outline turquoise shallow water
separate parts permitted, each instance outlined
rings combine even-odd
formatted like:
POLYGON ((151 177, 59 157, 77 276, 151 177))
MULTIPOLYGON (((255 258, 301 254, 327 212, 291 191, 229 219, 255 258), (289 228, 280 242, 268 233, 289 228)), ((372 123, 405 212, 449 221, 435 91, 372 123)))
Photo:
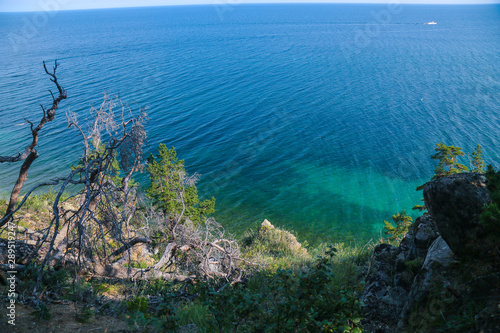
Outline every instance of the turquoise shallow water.
MULTIPOLYGON (((40 13, 0 14, 0 155, 13 154, 26 143, 28 130, 22 119, 36 119, 40 116, 39 102, 50 103, 46 90, 52 88, 41 67, 41 60, 60 59, 60 80, 69 93, 56 121, 45 128, 39 149, 41 154, 30 173, 29 186, 48 176, 62 175, 69 164, 79 157, 81 145, 75 132, 66 128, 64 113, 70 110, 79 114, 82 122, 88 115, 89 106, 98 104, 104 91, 118 95, 134 109, 148 105, 150 114, 148 151, 152 152, 160 142, 175 146, 191 172, 201 173, 200 192, 206 196, 217 196, 216 217, 230 232, 238 234, 267 218, 273 223, 296 231, 300 238, 312 241, 364 241, 378 236, 384 220, 401 209, 411 210, 422 196, 414 189, 432 175, 434 166, 429 157, 437 141, 460 146, 468 153, 479 143, 484 147, 487 162, 500 165, 498 128, 500 124, 500 6, 403 6, 394 11, 384 5, 236 5, 230 7, 198 6, 61 12, 43 19, 40 13)), ((0 165, 1 189, 5 194, 13 185, 19 165, 0 165)))

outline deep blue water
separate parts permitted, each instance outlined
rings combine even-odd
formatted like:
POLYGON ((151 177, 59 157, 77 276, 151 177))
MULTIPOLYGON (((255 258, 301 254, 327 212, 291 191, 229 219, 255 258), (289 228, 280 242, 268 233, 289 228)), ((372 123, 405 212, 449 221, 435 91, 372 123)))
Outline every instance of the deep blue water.
MULTIPOLYGON (((409 5, 393 8, 382 5, 250 5, 192 6, 60 12, 54 13, 0 13, 0 154, 9 155, 23 149, 29 138, 29 129, 23 119, 38 120, 41 114, 38 103, 51 103, 46 89, 53 88, 43 72, 42 60, 60 60, 59 79, 70 95, 58 112, 57 120, 44 128, 39 145, 40 158, 33 165, 27 187, 45 178, 65 174, 66 168, 80 156, 82 146, 76 132, 67 128, 64 113, 70 110, 77 113, 83 122, 88 115, 90 105, 98 105, 104 92, 118 95, 134 109, 149 105, 148 151, 152 153, 160 142, 176 147, 180 157, 185 159, 188 171, 202 173, 198 191, 206 197, 215 196, 217 200, 215 217, 231 232, 238 234, 267 218, 273 223, 296 231, 301 239, 328 241, 363 241, 379 236, 383 221, 401 209, 411 210, 423 195, 414 189, 432 176, 434 165, 430 158, 436 142, 460 146, 469 153, 477 143, 483 145, 487 162, 499 165, 500 85, 500 6, 429 6, 409 5)), ((5 194, 13 185, 20 164, 0 165, 1 189, 5 194)))

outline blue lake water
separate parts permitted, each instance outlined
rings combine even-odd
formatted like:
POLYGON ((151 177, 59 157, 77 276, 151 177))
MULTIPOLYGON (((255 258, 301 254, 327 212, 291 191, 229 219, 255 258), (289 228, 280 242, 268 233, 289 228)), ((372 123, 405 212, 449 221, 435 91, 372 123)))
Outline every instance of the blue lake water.
MULTIPOLYGON (((98 105, 104 92, 119 96, 135 110, 148 105, 151 120, 147 127, 149 135, 147 151, 152 153, 161 141, 175 148, 185 161, 188 171, 202 174, 198 189, 204 197, 216 196, 216 217, 231 233, 238 234, 267 218, 274 224, 296 231, 300 239, 319 241, 365 241, 379 236, 383 221, 401 209, 411 210, 423 195, 414 189, 432 176, 434 164, 430 159, 435 143, 461 146, 469 154, 478 143, 484 147, 486 162, 499 165, 500 85, 500 6, 342 5, 226 5, 190 6, 39 13, 0 13, 0 155, 13 155, 29 142, 29 129, 23 118, 38 120, 41 114, 39 103, 51 104, 47 89, 53 88, 43 72, 42 61, 59 59, 59 79, 70 95, 58 112, 57 120, 47 125, 42 132, 39 147, 40 156, 30 171, 28 187, 48 177, 65 175, 68 166, 80 156, 82 145, 75 131, 67 129, 64 113, 75 111, 83 122, 88 117, 90 105, 98 105)), ((19 164, 0 165, 1 191, 6 194, 14 184, 19 164)))

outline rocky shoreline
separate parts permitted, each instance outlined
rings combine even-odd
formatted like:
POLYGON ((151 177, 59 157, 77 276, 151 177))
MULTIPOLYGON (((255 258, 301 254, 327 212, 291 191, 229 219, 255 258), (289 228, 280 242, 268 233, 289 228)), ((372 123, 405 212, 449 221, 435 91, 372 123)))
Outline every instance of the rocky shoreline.
MULTIPOLYGON (((452 332, 454 327, 443 327, 441 319, 456 317, 457 327, 462 327, 457 331, 470 332, 500 332, 500 253, 498 253, 498 244, 481 226, 479 217, 483 207, 491 201, 486 188, 484 175, 474 173, 462 173, 433 180, 424 186, 424 196, 425 204, 429 211, 417 219, 398 247, 387 244, 380 244, 375 248, 369 266, 365 268, 366 279, 361 298, 365 305, 364 328, 370 332, 452 332)), ((450 325, 450 320, 445 321, 450 325)))

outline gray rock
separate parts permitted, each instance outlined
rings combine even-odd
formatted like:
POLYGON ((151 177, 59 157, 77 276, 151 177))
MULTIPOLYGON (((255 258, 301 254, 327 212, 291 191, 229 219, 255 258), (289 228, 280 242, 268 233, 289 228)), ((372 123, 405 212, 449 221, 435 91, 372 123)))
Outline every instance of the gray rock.
POLYGON ((394 280, 396 286, 402 288, 406 291, 406 295, 411 289, 411 287, 415 276, 412 272, 408 270, 405 270, 398 274, 397 274, 394 280))
POLYGON ((442 237, 438 237, 432 244, 428 251, 428 253, 423 264, 422 269, 430 269, 434 265, 440 265, 446 268, 453 264, 457 263, 453 253, 448 245, 442 237))
POLYGON ((487 192, 484 175, 475 173, 461 173, 445 177, 441 177, 427 183, 424 187, 424 200, 440 234, 456 255, 461 256, 466 255, 468 251, 467 245, 472 242, 477 238, 481 231, 479 224, 479 218, 485 204, 488 204, 491 200, 487 192))
POLYGON ((403 288, 394 285, 394 277, 396 273, 396 269, 395 262, 400 250, 392 245, 386 244, 381 244, 375 247, 371 266, 366 279, 366 286, 361 295, 361 299, 365 305, 365 318, 371 328, 378 327, 387 327, 392 323, 397 322, 404 300, 406 300, 407 291, 403 288))
POLYGON ((417 260, 423 262, 429 248, 438 235, 437 229, 431 216, 427 214, 417 219, 403 239, 398 248, 388 244, 379 244, 374 250, 372 262, 366 278, 366 285, 361 295, 361 299, 365 305, 365 330, 376 332, 391 332, 400 319, 406 304, 410 301, 408 296, 412 289, 416 272, 421 267, 417 266, 416 271, 410 269, 408 262, 417 260))
POLYGON ((439 235, 437 228, 435 224, 430 215, 425 215, 420 218, 419 223, 415 225, 416 232, 414 238, 416 256, 419 257, 425 258, 428 250, 430 246, 435 240, 439 235))
POLYGON ((428 249, 432 243, 439 235, 437 228, 432 218, 429 214, 425 214, 417 218, 401 242, 399 247, 401 251, 400 257, 406 261, 413 260, 418 257, 425 258, 428 249))
MULTIPOLYGON (((416 323, 409 323, 412 319, 409 314, 419 305, 428 304, 433 294, 436 294, 436 289, 444 289, 446 285, 451 285, 446 273, 450 272, 449 268, 456 262, 452 251, 442 237, 438 237, 432 244, 429 249, 423 265, 414 279, 409 292, 405 306, 400 316, 397 331, 403 331, 409 326, 407 325, 416 323)), ((424 327, 429 324, 437 313, 433 313, 432 309, 425 309, 429 323, 423 323, 424 327)), ((441 305, 441 301, 435 304, 441 305)))
POLYGON ((500 325, 498 299, 500 288, 500 270, 498 244, 489 238, 479 223, 482 209, 491 200, 485 186, 485 177, 479 174, 467 173, 438 178, 424 185, 424 197, 429 213, 417 218, 397 248, 387 244, 381 244, 374 249, 371 265, 366 278, 366 286, 361 294, 361 299, 366 304, 364 326, 368 332, 432 332, 443 318, 443 312, 448 316, 445 320, 450 320, 450 309, 464 309, 471 300, 486 305, 485 310, 475 313, 474 321, 478 332, 498 332, 500 325), (467 269, 472 269, 472 278, 468 276, 467 269))

